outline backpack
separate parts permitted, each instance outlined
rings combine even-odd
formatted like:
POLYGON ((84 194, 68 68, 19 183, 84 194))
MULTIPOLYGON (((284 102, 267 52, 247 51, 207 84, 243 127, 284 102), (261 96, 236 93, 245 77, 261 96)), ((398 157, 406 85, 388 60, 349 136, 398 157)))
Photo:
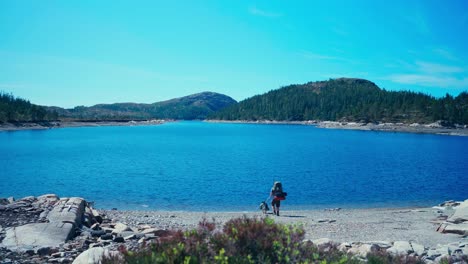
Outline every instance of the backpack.
POLYGON ((282 186, 281 182, 277 181, 279 182, 275 182, 273 188, 272 187, 272 192, 275 197, 279 198, 279 200, 284 200, 286 198, 287 194, 286 192, 283 192, 282 186))

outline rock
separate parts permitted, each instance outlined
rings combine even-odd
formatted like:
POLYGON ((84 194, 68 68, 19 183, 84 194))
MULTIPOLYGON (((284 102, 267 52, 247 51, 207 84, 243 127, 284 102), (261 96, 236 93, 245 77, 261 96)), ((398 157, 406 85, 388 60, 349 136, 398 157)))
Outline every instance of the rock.
POLYGON ((351 244, 347 242, 345 242, 341 243, 338 247, 337 246, 338 250, 345 252, 347 252, 352 246, 351 244))
POLYGON ((98 223, 94 223, 96 224, 93 224, 90 228, 93 230, 100 230, 100 224, 98 223))
MULTIPOLYGON (((52 246, 56 247, 75 236, 75 228, 80 226, 84 207, 84 200, 81 198, 63 198, 56 202, 54 206, 47 216, 48 223, 35 223, 18 226, 8 229, 5 237, 0 245, 12 249, 24 250, 30 248, 39 248, 45 246, 52 246)), ((14 204, 15 205, 22 206, 28 202, 36 201, 35 197, 31 196, 23 198, 14 204)), ((41 200, 48 199, 55 199, 56 195, 48 195, 44 196, 41 196, 41 200)))
POLYGON ((116 236, 113 240, 115 242, 120 243, 124 243, 125 241, 125 239, 124 238, 120 236, 116 236))
POLYGON ((23 248, 47 246, 59 246, 60 244, 73 237, 74 233, 74 225, 70 223, 33 223, 7 229, 6 236, 0 245, 10 249, 15 249, 22 250, 23 248))
POLYGON ((105 234, 101 236, 100 239, 103 240, 112 240, 113 238, 112 234, 105 234))
POLYGON ((21 198, 18 202, 24 202, 31 203, 35 201, 37 199, 33 196, 29 196, 21 198))
POLYGON ((130 240, 135 239, 138 237, 134 234, 130 235, 124 237, 125 240, 130 240))
POLYGON ((8 197, 7 199, 10 205, 11 204, 15 202, 15 201, 14 197, 8 197))
POLYGON ((135 232, 131 231, 126 231, 119 233, 119 236, 125 237, 130 236, 135 234, 135 232))
POLYGON ((406 241, 395 241, 392 247, 387 249, 387 252, 393 255, 405 255, 413 252, 413 250, 410 243, 406 241))
POLYGON ((147 234, 154 233, 159 230, 155 228, 147 228, 149 229, 145 229, 140 233, 145 234, 147 234))
POLYGON ((460 205, 455 208, 455 212, 454 213, 447 221, 453 223, 459 223, 463 222, 468 221, 468 199, 463 202, 459 204, 460 205))
POLYGON ((319 249, 323 249, 328 247, 329 246, 333 244, 333 241, 328 238, 320 238, 312 241, 313 244, 316 245, 319 249))
POLYGON ((411 246, 413 250, 413 252, 419 256, 422 256, 423 255, 425 251, 425 247, 422 245, 415 243, 411 242, 411 246))
POLYGON ((100 264, 104 256, 105 257, 118 256, 119 254, 118 252, 114 251, 109 251, 109 250, 102 247, 95 247, 87 250, 80 254, 73 262, 73 264, 100 264))
POLYGON ((462 235, 468 235, 468 222, 458 223, 460 224, 445 223, 441 224, 441 228, 437 229, 440 231, 438 232, 447 233, 452 233, 462 235))
POLYGON ((65 222, 72 223, 76 226, 81 226, 82 217, 85 209, 85 203, 84 199, 76 197, 70 198, 63 198, 58 201, 48 215, 47 218, 50 222, 65 222))
POLYGON ((91 230, 90 232, 92 237, 101 237, 101 236, 106 234, 106 231, 102 230, 91 230))
POLYGON ((8 199, 4 198, 0 198, 0 205, 8 205, 9 203, 8 199))
POLYGON ((431 260, 435 260, 438 257, 443 255, 447 255, 449 254, 449 250, 448 246, 443 246, 445 247, 440 247, 436 249, 429 249, 427 252, 427 258, 431 260))
POLYGON ((448 200, 450 201, 446 201, 438 205, 441 207, 452 207, 460 205, 460 203, 453 200, 448 200))
POLYGON ((359 256, 363 258, 365 258, 369 253, 376 252, 380 249, 379 248, 377 245, 373 244, 361 244, 361 245, 354 247, 348 250, 348 253, 359 256))
POLYGON ((117 234, 119 234, 125 231, 131 231, 131 230, 127 225, 120 223, 116 223, 114 227, 114 229, 112 233, 117 234))
POLYGON ((42 195, 38 197, 36 203, 39 204, 52 204, 58 201, 59 199, 59 197, 55 194, 44 194, 46 195, 42 195))
POLYGON ((37 249, 37 254, 41 256, 46 256, 50 255, 51 248, 47 246, 43 246, 45 247, 41 247, 37 249))

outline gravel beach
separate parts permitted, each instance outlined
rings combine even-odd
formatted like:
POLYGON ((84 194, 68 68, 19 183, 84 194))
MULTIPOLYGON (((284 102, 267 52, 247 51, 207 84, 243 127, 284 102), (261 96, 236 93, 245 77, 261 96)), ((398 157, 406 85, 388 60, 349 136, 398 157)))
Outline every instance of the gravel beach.
POLYGON ((459 235, 438 233, 436 229, 441 221, 436 218, 443 213, 436 208, 410 208, 380 209, 339 209, 288 211, 282 211, 280 216, 275 216, 271 214, 264 215, 260 212, 195 212, 173 211, 133 211, 103 210, 99 211, 115 222, 121 222, 130 225, 135 225, 149 224, 161 229, 190 229, 196 227, 199 221, 204 218, 215 221, 220 228, 223 223, 233 218, 245 216, 250 217, 272 217, 277 223, 294 224, 302 224, 305 229, 307 239, 328 238, 336 242, 393 241, 412 241, 430 247, 468 240, 459 235))

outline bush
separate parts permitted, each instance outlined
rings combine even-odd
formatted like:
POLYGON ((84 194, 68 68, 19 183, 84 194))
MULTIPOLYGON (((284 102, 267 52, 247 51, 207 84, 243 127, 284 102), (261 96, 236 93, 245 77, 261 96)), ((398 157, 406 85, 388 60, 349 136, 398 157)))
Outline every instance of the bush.
MULTIPOLYGON (((242 217, 227 221, 222 229, 217 229, 215 223, 205 219, 200 222, 198 228, 190 231, 172 231, 169 236, 163 237, 151 244, 142 246, 140 250, 134 252, 121 248, 122 257, 106 259, 102 263, 136 263, 140 264, 151 263, 218 263, 222 264, 235 263, 337 263, 361 263, 362 261, 338 250, 333 244, 318 248, 309 241, 304 241, 305 230, 299 225, 284 225, 275 223, 272 219, 267 217, 262 219, 242 217)), ((381 255, 369 256, 369 263, 401 263, 401 259, 391 258, 388 254, 380 253, 381 255)), ((415 260, 409 262, 419 262, 415 260)))

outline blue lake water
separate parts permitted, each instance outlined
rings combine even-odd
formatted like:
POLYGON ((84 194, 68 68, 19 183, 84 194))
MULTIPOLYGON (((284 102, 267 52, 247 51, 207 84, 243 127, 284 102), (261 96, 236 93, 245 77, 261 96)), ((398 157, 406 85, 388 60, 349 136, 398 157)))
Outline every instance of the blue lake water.
POLYGON ((282 203, 283 209, 308 209, 334 207, 375 207, 430 206, 448 199, 468 199, 468 137, 321 129, 310 126, 288 125, 222 124, 198 122, 176 122, 157 126, 68 128, 36 131, 0 132, 0 197, 37 195, 55 193, 62 197, 79 196, 95 202, 96 207, 147 210, 250 211, 257 210, 258 204, 267 197, 274 180, 280 180, 288 193, 287 200, 282 203))

